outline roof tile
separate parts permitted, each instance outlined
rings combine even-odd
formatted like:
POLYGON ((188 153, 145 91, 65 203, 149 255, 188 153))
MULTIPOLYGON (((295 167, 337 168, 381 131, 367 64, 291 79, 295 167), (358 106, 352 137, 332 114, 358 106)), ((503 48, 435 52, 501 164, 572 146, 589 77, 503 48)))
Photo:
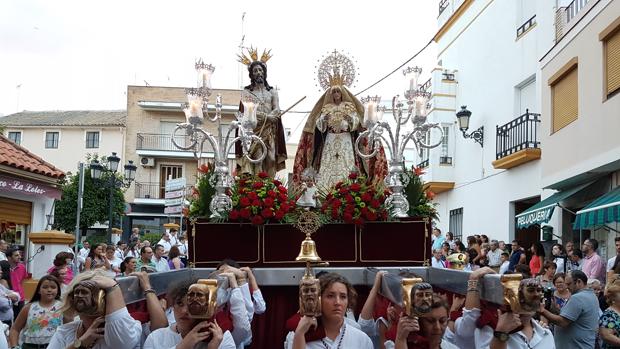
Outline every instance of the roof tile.
POLYGON ((74 111, 25 111, 5 116, 0 118, 0 125, 9 126, 125 126, 127 114, 126 110, 76 110, 74 111))
POLYGON ((59 179, 65 176, 64 172, 29 151, 23 147, 14 143, 4 136, 0 134, 0 164, 37 174, 59 179))

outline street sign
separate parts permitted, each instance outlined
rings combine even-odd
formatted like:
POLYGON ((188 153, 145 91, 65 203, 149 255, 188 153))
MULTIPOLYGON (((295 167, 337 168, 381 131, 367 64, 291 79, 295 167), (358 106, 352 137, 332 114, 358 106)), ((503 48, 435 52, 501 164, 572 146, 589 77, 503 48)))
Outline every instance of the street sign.
POLYGON ((176 206, 183 205, 184 201, 184 199, 182 196, 181 198, 167 199, 165 201, 165 205, 166 207, 171 206, 176 206))
POLYGON ((186 179, 184 178, 175 178, 177 179, 168 180, 166 181, 165 188, 166 191, 173 191, 185 188, 186 186, 186 179))
POLYGON ((166 191, 165 194, 165 199, 169 199, 183 197, 185 193, 185 189, 181 189, 183 190, 166 191))
POLYGON ((183 206, 171 206, 169 207, 165 207, 164 212, 164 214, 177 214, 182 212, 183 206))

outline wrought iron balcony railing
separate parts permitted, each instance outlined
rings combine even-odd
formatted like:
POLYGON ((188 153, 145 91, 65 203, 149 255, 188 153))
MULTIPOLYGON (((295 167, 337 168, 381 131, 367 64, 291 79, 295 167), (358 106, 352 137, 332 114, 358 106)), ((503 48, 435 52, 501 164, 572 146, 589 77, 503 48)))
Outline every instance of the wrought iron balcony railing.
POLYGON ((449 0, 441 0, 439 3, 439 15, 447 8, 449 4, 449 0))
POLYGON ((571 19, 575 17, 580 10, 588 3, 588 0, 573 0, 566 8, 565 12, 567 16, 567 23, 571 21, 571 19))
MULTIPOLYGON (((144 199, 165 199, 165 186, 159 182, 135 182, 135 198, 144 199)), ((186 197, 190 197, 188 196, 191 195, 192 185, 188 185, 186 188, 186 197)))
MULTIPOLYGON (((173 143, 171 134, 159 134, 141 133, 137 133, 137 139, 136 150, 149 150, 172 151, 181 151, 173 143)), ((179 144, 190 144, 189 136, 175 136, 175 141, 179 144)))
POLYGON ((536 24, 536 15, 535 15, 528 20, 522 25, 518 28, 517 29, 517 38, 518 38, 522 35, 528 30, 536 24))
POLYGON ((496 126, 496 159, 500 159, 507 156, 527 148, 539 148, 540 143, 537 139, 537 134, 538 124, 540 121, 540 114, 531 113, 526 108, 526 113, 505 124, 500 126, 496 126))
POLYGON ((421 162, 417 165, 417 168, 427 168, 429 165, 429 160, 427 159, 421 162))
POLYGON ((452 157, 445 156, 441 156, 439 161, 441 165, 452 165, 452 157))

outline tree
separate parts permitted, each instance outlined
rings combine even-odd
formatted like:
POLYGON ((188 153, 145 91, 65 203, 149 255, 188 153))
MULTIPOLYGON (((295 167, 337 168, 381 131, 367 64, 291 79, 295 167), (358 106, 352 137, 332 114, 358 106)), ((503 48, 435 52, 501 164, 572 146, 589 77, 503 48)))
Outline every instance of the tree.
MULTIPOLYGON (((113 203, 113 221, 118 225, 120 222, 120 216, 124 213, 125 203, 123 190, 119 188, 113 188, 111 189, 92 179, 90 175, 90 169, 85 165, 83 201, 83 205, 80 217, 80 230, 83 231, 96 223, 102 223, 108 221, 109 209, 109 190, 114 190, 113 203)), ((54 223, 54 228, 71 232, 75 231, 77 211, 77 207, 79 180, 79 174, 69 174, 62 183, 62 199, 55 204, 54 223)), ((110 173, 104 173, 100 182, 109 180, 110 173)))

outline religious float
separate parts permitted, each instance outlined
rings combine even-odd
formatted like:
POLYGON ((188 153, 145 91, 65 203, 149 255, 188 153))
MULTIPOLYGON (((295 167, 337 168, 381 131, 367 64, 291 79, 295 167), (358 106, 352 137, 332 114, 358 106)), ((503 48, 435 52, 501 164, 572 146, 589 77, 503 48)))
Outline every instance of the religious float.
MULTIPOLYGON (((294 314, 317 314, 312 302, 305 302, 300 291, 318 284, 314 274, 323 270, 334 271, 344 276, 358 289, 360 309, 378 270, 384 270, 381 294, 393 303, 402 305, 408 314, 417 311, 413 294, 430 284, 437 291, 466 294, 468 272, 430 268, 432 219, 438 219, 432 200, 433 194, 425 190, 420 168, 405 168, 405 147, 411 142, 417 149, 438 147, 444 134, 440 126, 427 122, 426 112, 429 95, 417 82, 421 69, 412 68, 405 71, 414 75, 402 102, 397 95, 392 99, 391 110, 381 105, 379 96, 357 99, 347 88, 355 80, 355 69, 350 59, 336 50, 326 56, 318 67, 318 81, 325 91, 309 115, 299 143, 292 180, 289 184, 274 178, 277 171, 284 168, 283 140, 281 116, 291 109, 280 110, 276 92, 265 80, 270 52, 264 51, 260 58, 256 49, 249 49, 249 55, 240 55, 240 61, 248 66, 251 82, 243 91, 237 116, 224 133, 221 126, 221 97, 216 97, 214 114, 206 108, 211 92, 209 79, 215 67, 200 61, 195 64, 201 85, 187 90, 186 122, 178 125, 171 138, 178 148, 192 151, 199 160, 206 145, 214 154, 214 161, 199 168, 199 178, 192 192, 186 214, 190 221, 188 269, 151 275, 151 286, 161 295, 173 281, 185 278, 205 279, 196 284, 196 290, 212 296, 217 288, 228 287, 227 278, 206 281, 223 259, 233 259, 243 266, 251 267, 267 304, 267 312, 253 319, 253 332, 252 349, 281 347, 287 331, 285 322, 294 314), (238 170, 231 174, 228 153, 236 147, 238 170), (206 121, 217 123, 218 135, 212 134, 202 127, 206 121), (404 278, 398 275, 402 270, 415 274, 416 278, 404 278)), ((515 304, 518 282, 492 275, 483 279, 482 299, 499 304, 515 304)), ((127 303, 143 301, 137 280, 131 276, 120 281, 127 303)), ((464 266, 466 255, 460 255, 452 262, 457 268, 464 266)), ((205 302, 204 313, 212 312, 205 302)))

